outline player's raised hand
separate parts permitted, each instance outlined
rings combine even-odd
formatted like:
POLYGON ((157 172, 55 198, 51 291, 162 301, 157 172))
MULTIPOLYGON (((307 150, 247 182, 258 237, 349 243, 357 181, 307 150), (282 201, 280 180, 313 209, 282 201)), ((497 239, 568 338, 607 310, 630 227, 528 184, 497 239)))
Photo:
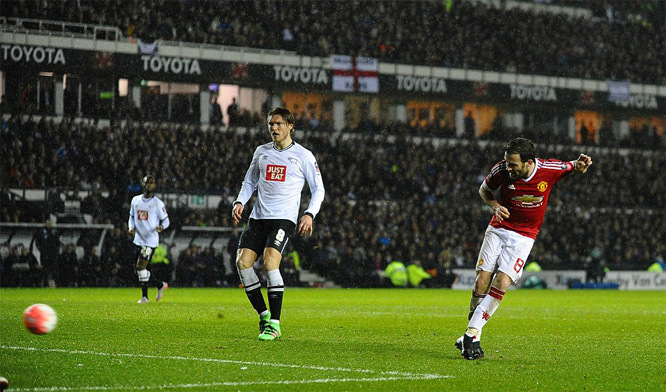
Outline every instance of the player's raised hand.
POLYGON ((575 171, 582 174, 586 172, 589 167, 593 163, 591 157, 587 155, 583 154, 581 154, 575 162, 575 171))
POLYGON ((306 214, 301 217, 298 227, 298 233, 303 236, 307 236, 312 234, 313 230, 313 221, 312 217, 306 214))
POLYGON ((242 204, 239 202, 235 204, 232 210, 232 216, 234 223, 234 224, 238 224, 240 222, 244 208, 242 204))

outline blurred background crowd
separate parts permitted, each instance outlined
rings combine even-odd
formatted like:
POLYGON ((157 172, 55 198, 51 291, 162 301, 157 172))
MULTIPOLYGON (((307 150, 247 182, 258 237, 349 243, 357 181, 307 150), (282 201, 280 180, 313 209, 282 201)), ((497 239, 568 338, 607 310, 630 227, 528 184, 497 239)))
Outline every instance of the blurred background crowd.
POLYGON ((660 84, 666 80, 663 31, 665 26, 664 1, 546 1, 552 4, 587 8, 593 17, 587 18, 548 13, 535 13, 528 10, 492 8, 482 2, 442 1, 288 1, 266 0, 238 1, 197 1, 143 0, 93 2, 72 0, 58 1, 22 0, 7 3, 3 8, 3 16, 117 26, 128 36, 150 41, 165 40, 293 51, 301 55, 322 56, 341 54, 374 57, 381 61, 595 79, 629 79, 635 82, 660 84))
MULTIPOLYGON (((396 260, 430 272, 434 286, 449 286, 451 268, 473 268, 490 214, 476 192, 492 165, 503 157, 503 143, 520 134, 536 142, 539 157, 573 160, 582 152, 592 156, 595 163, 583 179, 565 178, 553 189, 545 221, 530 257, 545 269, 584 269, 593 251, 612 270, 643 270, 666 255, 666 159, 664 134, 649 125, 631 128, 628 135, 618 138, 609 123, 601 123, 593 139, 574 140, 545 128, 527 126, 520 132, 497 121, 481 136, 456 134, 453 124, 378 123, 364 118, 336 133, 324 120, 306 116, 306 111, 297 114, 295 141, 314 151, 328 191, 311 238, 295 237, 281 266, 287 285, 299 285, 299 270, 311 270, 341 286, 365 287, 383 285, 379 272, 396 260)), ((485 1, 287 1, 265 0, 237 1, 139 1, 18 0, 1 2, 2 18, 25 18, 25 28, 38 19, 118 27, 126 37, 148 42, 159 40, 277 50, 308 56, 343 54, 374 57, 382 62, 603 80, 610 79, 660 85, 666 84, 666 1, 593 1, 556 0, 530 1, 583 9, 592 16, 584 17, 506 7, 490 7, 485 1)), ((0 286, 135 286, 134 249, 125 231, 131 197, 141 192, 140 180, 148 172, 157 178, 157 193, 222 195, 217 209, 168 208, 173 231, 185 226, 232 227, 230 209, 256 146, 270 141, 263 124, 265 112, 253 112, 238 107, 227 128, 221 126, 222 108, 210 127, 197 125, 200 102, 196 94, 178 94, 171 103, 176 121, 162 124, 166 100, 147 100, 140 109, 120 101, 113 112, 96 108, 92 89, 82 88, 81 112, 95 119, 76 118, 70 92, 64 90, 64 118, 30 116, 32 87, 18 101, 3 97, 0 106, 0 222, 45 224, 34 233, 34 243, 1 244, 0 286), (48 217, 73 202, 96 223, 114 227, 99 245, 100 230, 88 230, 75 242, 63 242, 57 226, 51 227, 48 217), (9 191, 46 189, 45 201, 35 203, 9 191), (32 252, 33 246, 40 250, 41 261, 32 252)), ((224 249, 191 244, 183 250, 163 246, 152 270, 182 286, 219 286, 239 284, 233 265, 240 228, 235 228, 224 249)))
MULTIPOLYGON (((478 198, 477 189, 492 165, 503 157, 502 142, 459 139, 418 138, 390 129, 371 134, 297 131, 294 139, 315 152, 327 187, 327 199, 317 220, 313 238, 295 238, 294 248, 300 252, 300 267, 311 269, 342 284, 358 286, 378 284, 376 270, 384 270, 391 260, 422 264, 426 269, 474 266, 478 246, 491 215, 478 198)), ((223 198, 217 210, 174 209, 169 211, 174 226, 232 226, 229 211, 256 146, 268 140, 262 127, 253 134, 233 131, 211 132, 191 126, 141 123, 101 127, 85 122, 24 121, 12 116, 4 123, 1 135, 2 181, 5 187, 46 188, 63 191, 81 203, 81 212, 93 215, 95 223, 108 223, 117 227, 101 251, 102 260, 111 253, 133 250, 124 231, 131 196, 140 192, 140 179, 148 172, 157 176, 158 192, 222 194, 223 198), (89 195, 80 199, 77 191, 85 191, 89 195)), ((566 178, 554 188, 545 222, 531 257, 546 269, 581 269, 591 248, 601 248, 611 269, 644 269, 664 254, 664 212, 666 185, 663 173, 666 161, 663 151, 624 149, 542 143, 536 138, 540 157, 573 160, 582 152, 592 155, 595 163, 584 179, 566 178), (618 241, 620 237, 643 232, 648 221, 652 235, 637 235, 630 241, 618 241)), ((213 249, 190 249, 186 257, 179 255, 177 277, 187 285, 211 285, 230 280, 215 271, 225 267, 213 249)), ((45 211, 57 211, 62 199, 48 200, 42 210, 21 201, 14 201, 3 187, 0 219, 5 222, 43 222, 45 211)), ((121 263, 127 270, 118 269, 116 283, 131 278, 131 263, 121 263)), ((87 255, 92 252, 93 242, 80 241, 87 255)))

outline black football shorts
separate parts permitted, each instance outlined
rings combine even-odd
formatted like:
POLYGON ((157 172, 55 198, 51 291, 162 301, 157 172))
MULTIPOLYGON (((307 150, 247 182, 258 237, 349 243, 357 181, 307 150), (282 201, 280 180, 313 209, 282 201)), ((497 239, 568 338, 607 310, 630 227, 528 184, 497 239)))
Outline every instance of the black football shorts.
POLYGON ((282 254, 286 246, 296 227, 296 226, 291 220, 269 219, 262 219, 260 220, 250 219, 248 225, 242 233, 239 242, 239 249, 246 248, 251 249, 261 257, 265 248, 271 247, 276 249, 282 254))

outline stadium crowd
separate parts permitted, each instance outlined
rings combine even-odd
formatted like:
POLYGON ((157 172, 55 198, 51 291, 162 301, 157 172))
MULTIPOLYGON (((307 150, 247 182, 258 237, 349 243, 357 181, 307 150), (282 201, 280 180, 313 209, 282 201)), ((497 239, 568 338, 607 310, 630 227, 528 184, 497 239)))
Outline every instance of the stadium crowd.
POLYGON ((654 84, 666 82, 666 62, 664 36, 664 1, 572 2, 563 4, 579 7, 589 6, 593 12, 591 19, 517 9, 492 8, 480 2, 456 1, 349 1, 286 1, 266 0, 240 1, 108 1, 102 2, 20 0, 3 2, 3 16, 117 26, 128 37, 151 41, 164 40, 271 49, 291 50, 303 55, 326 56, 334 53, 374 57, 389 62, 598 79, 612 79, 654 84))
MULTIPOLYGON (((376 134, 344 133, 334 136, 327 132, 297 131, 295 141, 314 149, 327 186, 327 198, 316 221, 315 236, 295 239, 293 246, 301 255, 300 265, 346 286, 379 285, 377 272, 394 260, 421 264, 429 270, 474 266, 477 249, 491 214, 483 209, 476 191, 491 166, 502 156, 502 142, 431 138, 417 139, 403 129, 397 134, 379 130, 376 134)), ((133 263, 125 228, 130 197, 140 191, 140 179, 148 172, 155 175, 159 192, 221 194, 223 198, 217 210, 169 209, 172 225, 232 226, 230 202, 238 191, 255 146, 268 141, 264 132, 209 131, 189 125, 130 123, 102 127, 92 122, 74 122, 66 119, 59 123, 43 119, 38 122, 14 116, 5 120, 0 135, 2 202, 0 222, 43 222, 45 213, 57 210, 63 200, 48 200, 41 211, 9 197, 6 188, 45 188, 65 190, 75 200, 79 191, 89 192, 81 201, 81 212, 92 214, 95 223, 110 223, 116 227, 100 251, 105 279, 89 276, 95 268, 77 265, 77 283, 61 281, 61 285, 80 284, 120 285, 130 282, 133 263)), ((563 181, 554 189, 545 222, 531 257, 547 269, 582 269, 591 248, 601 248, 610 269, 644 269, 666 253, 665 223, 666 183, 662 170, 666 165, 663 152, 552 144, 535 137, 540 156, 574 160, 583 150, 594 157, 595 163, 585 181, 563 181)), ((221 256, 202 249, 192 249, 178 256, 174 274, 182 285, 211 285, 233 280, 233 271, 211 272, 209 266, 218 265, 221 256)), ((90 262, 94 242, 82 239, 78 245, 85 247, 84 261, 90 262)), ((2 260, 5 274, 24 251, 15 249, 13 258, 2 260)), ((60 257, 71 264, 67 243, 60 257)))

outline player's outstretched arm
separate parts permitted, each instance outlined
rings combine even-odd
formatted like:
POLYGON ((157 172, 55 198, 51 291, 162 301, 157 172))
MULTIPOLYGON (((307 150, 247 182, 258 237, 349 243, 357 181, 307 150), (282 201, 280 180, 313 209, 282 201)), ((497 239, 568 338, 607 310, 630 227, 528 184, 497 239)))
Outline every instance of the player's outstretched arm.
POLYGON ((582 174, 586 172, 588 168, 593 164, 592 160, 590 156, 583 154, 581 154, 575 162, 574 161, 575 165, 574 171, 577 173, 582 174))

